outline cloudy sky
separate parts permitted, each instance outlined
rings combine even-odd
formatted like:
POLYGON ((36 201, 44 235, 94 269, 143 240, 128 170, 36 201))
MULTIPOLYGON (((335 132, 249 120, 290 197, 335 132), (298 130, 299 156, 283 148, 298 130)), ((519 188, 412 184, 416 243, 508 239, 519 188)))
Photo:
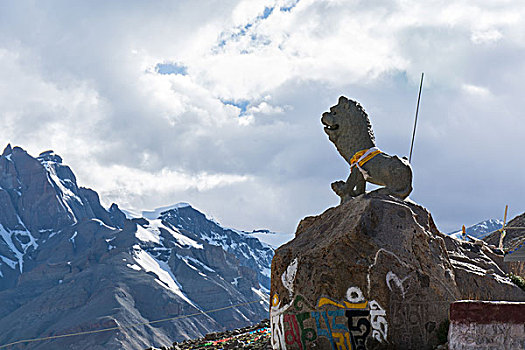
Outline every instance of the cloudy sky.
POLYGON ((34 156, 51 148, 75 171, 79 184, 97 190, 106 206, 116 201, 123 209, 148 209, 185 201, 226 225, 242 229, 265 228, 291 234, 302 217, 317 214, 339 203, 329 184, 348 176, 348 167, 324 134, 319 117, 343 95, 358 100, 370 115, 379 148, 391 154, 408 155, 420 75, 426 72, 413 160, 414 188, 411 198, 431 210, 438 227, 446 233, 488 218, 501 218, 506 203, 511 217, 525 211, 525 128, 522 96, 525 85, 525 7, 516 1, 488 0, 440 1, 380 0, 277 0, 79 1, 33 1, 0 1, 0 143, 21 146, 34 156))

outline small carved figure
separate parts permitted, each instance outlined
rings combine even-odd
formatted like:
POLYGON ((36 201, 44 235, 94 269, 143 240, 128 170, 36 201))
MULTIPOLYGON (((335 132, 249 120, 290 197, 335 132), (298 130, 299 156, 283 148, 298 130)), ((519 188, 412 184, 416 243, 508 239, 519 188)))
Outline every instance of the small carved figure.
POLYGON ((330 108, 330 112, 323 113, 321 121, 330 140, 334 144, 341 155, 350 165, 350 174, 346 182, 342 181, 336 181, 331 184, 332 188, 337 195, 341 197, 341 203, 364 193, 366 188, 366 181, 383 187, 372 192, 390 195, 404 199, 412 192, 412 172, 411 167, 407 159, 388 155, 375 147, 375 139, 368 116, 359 103, 341 96, 337 105, 330 108))

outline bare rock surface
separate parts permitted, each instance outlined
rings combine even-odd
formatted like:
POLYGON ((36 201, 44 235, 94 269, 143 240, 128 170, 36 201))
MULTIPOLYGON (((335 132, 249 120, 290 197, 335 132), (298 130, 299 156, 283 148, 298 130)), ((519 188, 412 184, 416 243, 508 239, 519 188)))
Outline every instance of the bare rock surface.
POLYGON ((388 196, 366 194, 355 198, 342 205, 329 209, 319 216, 305 218, 299 225, 294 239, 278 249, 272 262, 271 294, 272 298, 271 312, 272 344, 275 349, 339 349, 432 349, 442 341, 440 331, 447 322, 450 302, 461 299, 507 300, 525 301, 525 293, 507 278, 502 255, 494 248, 479 241, 475 243, 461 242, 438 231, 429 212, 417 204, 388 196))

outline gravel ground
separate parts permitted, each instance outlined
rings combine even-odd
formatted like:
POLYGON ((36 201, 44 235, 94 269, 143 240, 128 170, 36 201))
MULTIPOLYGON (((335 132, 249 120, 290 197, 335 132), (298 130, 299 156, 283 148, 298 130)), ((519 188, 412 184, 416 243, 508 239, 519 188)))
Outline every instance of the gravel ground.
POLYGON ((258 325, 229 331, 208 334, 204 337, 199 339, 187 340, 177 343, 173 343, 173 346, 169 347, 163 347, 159 349, 155 348, 149 348, 145 350, 177 350, 200 349, 240 349, 263 350, 268 350, 272 349, 270 342, 270 337, 269 320, 263 320, 258 325))
MULTIPOLYGON (((240 349, 263 350, 271 350, 269 320, 267 319, 260 322, 258 325, 234 330, 216 333, 211 333, 202 338, 175 343, 171 347, 153 348, 149 348, 145 350, 179 350, 200 349, 204 350, 211 349, 240 349)), ((448 343, 437 346, 435 350, 448 350, 448 343)))

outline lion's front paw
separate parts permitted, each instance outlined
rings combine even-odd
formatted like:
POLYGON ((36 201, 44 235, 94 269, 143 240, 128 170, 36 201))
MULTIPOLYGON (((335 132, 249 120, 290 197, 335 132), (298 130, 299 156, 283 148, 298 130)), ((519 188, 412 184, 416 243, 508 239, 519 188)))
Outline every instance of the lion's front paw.
POLYGON ((332 189, 337 195, 342 196, 346 193, 346 183, 343 181, 336 181, 331 184, 331 187, 332 189))

